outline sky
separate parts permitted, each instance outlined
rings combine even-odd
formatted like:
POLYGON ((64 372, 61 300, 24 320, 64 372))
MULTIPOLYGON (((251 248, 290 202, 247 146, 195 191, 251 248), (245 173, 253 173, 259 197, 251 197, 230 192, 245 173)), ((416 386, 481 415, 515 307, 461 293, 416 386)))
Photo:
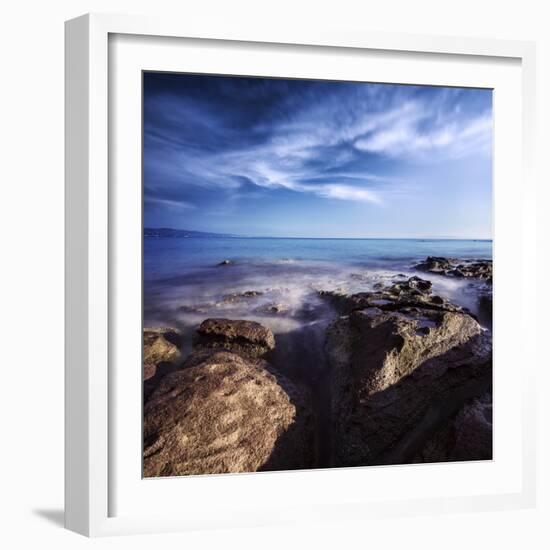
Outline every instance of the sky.
POLYGON ((387 238, 466 238, 483 239, 492 238, 492 90, 481 89, 178 74, 144 72, 144 142, 143 147, 144 225, 251 236, 342 238, 380 237, 387 238))

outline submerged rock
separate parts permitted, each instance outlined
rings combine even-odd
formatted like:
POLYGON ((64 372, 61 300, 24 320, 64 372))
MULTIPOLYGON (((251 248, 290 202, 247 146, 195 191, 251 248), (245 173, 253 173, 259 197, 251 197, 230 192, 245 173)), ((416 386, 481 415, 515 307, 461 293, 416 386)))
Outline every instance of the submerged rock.
POLYGON ((145 328, 143 331, 143 369, 144 393, 146 398, 161 377, 175 369, 181 358, 179 348, 181 344, 182 335, 178 329, 172 328, 145 328))
POLYGON ((290 308, 287 304, 281 303, 269 303, 258 307, 254 311, 259 314, 276 315, 280 315, 285 314, 290 312, 290 308))
POLYGON ((215 303, 204 303, 195 305, 189 304, 185 304, 179 307, 179 311, 183 313, 192 314, 202 314, 208 312, 215 307, 215 303))
POLYGON ((467 313, 440 308, 406 307, 400 311, 369 307, 337 319, 327 330, 326 349, 331 370, 332 406, 334 425, 334 464, 342 466, 397 463, 406 462, 416 455, 429 438, 457 412, 466 400, 487 391, 491 381, 491 346, 490 335, 483 331, 475 319, 467 313))
POLYGON ((237 292, 224 295, 218 305, 224 305, 238 303, 244 303, 259 297, 263 295, 263 292, 254 290, 251 290, 243 292, 237 292))
POLYGON ((310 468, 315 463, 313 417, 308 395, 273 369, 264 361, 225 351, 203 350, 192 354, 185 364, 185 368, 166 376, 151 397, 144 410, 144 476, 149 477, 208 474, 310 468))
POLYGON ((259 357, 274 349, 275 345, 275 339, 271 330, 256 322, 244 320, 234 320, 219 318, 210 318, 201 323, 194 336, 193 341, 193 349, 225 349, 241 353, 253 357, 259 357))

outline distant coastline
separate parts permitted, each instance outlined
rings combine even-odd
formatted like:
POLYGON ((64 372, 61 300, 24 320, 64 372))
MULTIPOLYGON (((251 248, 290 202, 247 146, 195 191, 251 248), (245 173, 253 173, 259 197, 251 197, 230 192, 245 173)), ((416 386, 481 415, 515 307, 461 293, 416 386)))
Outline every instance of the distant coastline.
POLYGON ((197 238, 221 238, 238 237, 237 235, 214 233, 172 228, 144 228, 144 237, 153 237, 188 238, 192 237, 197 238))
POLYGON ((484 242, 492 242, 494 239, 484 238, 442 237, 312 237, 290 236, 255 236, 231 234, 221 233, 205 232, 193 230, 169 228, 144 228, 143 233, 144 237, 149 238, 223 238, 246 239, 270 239, 293 240, 399 240, 422 241, 461 241, 484 242))

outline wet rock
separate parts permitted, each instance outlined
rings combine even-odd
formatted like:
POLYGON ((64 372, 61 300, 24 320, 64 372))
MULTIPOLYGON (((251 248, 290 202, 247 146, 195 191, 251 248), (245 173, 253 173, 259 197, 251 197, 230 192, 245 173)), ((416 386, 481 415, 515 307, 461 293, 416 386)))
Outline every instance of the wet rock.
POLYGON ((203 350, 192 354, 183 369, 166 376, 151 397, 144 410, 144 473, 146 477, 190 475, 310 468, 315 464, 314 441, 314 422, 308 395, 273 369, 264 361, 225 351, 203 350))
POLYGON ((474 278, 488 281, 492 281, 492 260, 484 260, 472 259, 460 260, 452 258, 438 257, 430 256, 415 266, 417 270, 448 276, 463 278, 474 278))
POLYGON ((320 297, 327 301, 341 314, 348 314, 355 310, 359 310, 372 307, 376 307, 384 311, 398 311, 404 308, 418 307, 428 309, 459 312, 461 308, 432 293, 432 283, 415 276, 404 281, 400 281, 388 286, 378 287, 374 292, 364 292, 352 294, 347 294, 342 288, 333 291, 321 290, 317 293, 320 297))
POLYGON ((164 328, 147 328, 143 330, 143 369, 144 391, 145 396, 148 396, 161 377, 175 369, 181 360, 179 348, 182 338, 181 332, 178 329, 162 327, 164 328))
POLYGON ((224 295, 220 303, 224 305, 226 304, 241 303, 246 302, 252 299, 257 298, 263 295, 263 292, 254 290, 249 290, 249 291, 233 293, 228 294, 224 295))
POLYGON ((207 313, 216 305, 211 303, 206 303, 204 304, 199 304, 195 305, 187 304, 180 306, 179 310, 183 313, 200 314, 207 313))
POLYGON ((259 357, 274 349, 275 345, 274 335, 270 329, 256 322, 243 320, 234 320, 219 318, 210 318, 201 323, 193 338, 193 349, 224 349, 245 354, 252 357, 259 357))
POLYGON ((283 303, 269 303, 258 307, 254 310, 256 313, 263 314, 279 315, 289 313, 290 311, 290 307, 283 303))
POLYGON ((438 429, 445 425, 469 399, 487 390, 491 381, 491 346, 490 335, 483 331, 475 319, 464 312, 440 310, 421 307, 409 307, 399 311, 388 311, 374 306, 361 310, 356 310, 334 322, 327 331, 326 348, 331 371, 332 407, 334 422, 334 464, 342 466, 399 463, 412 459, 438 429))

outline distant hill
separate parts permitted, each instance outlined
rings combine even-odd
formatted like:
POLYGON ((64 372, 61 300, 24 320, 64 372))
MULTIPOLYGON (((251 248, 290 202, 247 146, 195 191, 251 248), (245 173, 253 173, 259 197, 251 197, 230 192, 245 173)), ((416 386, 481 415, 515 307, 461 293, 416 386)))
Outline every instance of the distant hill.
POLYGON ((232 237, 236 237, 236 235, 214 233, 195 231, 182 229, 164 228, 144 228, 144 237, 169 238, 209 238, 232 237))

